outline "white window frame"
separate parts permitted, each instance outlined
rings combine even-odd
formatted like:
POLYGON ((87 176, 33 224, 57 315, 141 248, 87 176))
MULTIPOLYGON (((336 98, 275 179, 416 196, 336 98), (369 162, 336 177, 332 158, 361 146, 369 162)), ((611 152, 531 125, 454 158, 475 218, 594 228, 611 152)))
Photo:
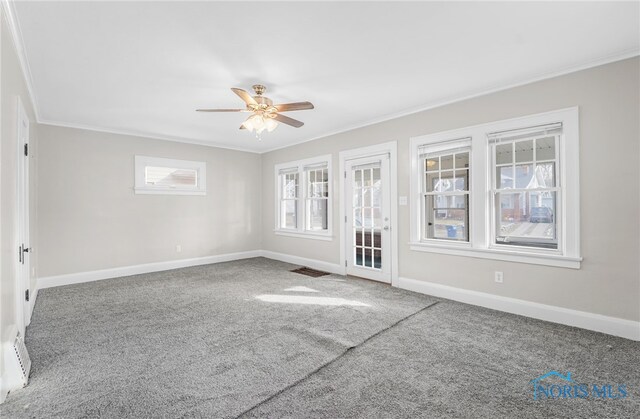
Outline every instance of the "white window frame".
POLYGON ((472 157, 471 148, 471 138, 458 139, 448 140, 437 143, 429 144, 425 144, 418 147, 419 171, 421 172, 419 181, 421 194, 420 201, 420 235, 419 233, 420 242, 437 244, 440 243, 451 243, 457 246, 469 247, 471 236, 471 186, 470 179, 472 175, 471 166, 472 157), (425 227, 423 223, 426 221, 426 209, 424 203, 424 199, 427 195, 431 195, 435 196, 440 195, 465 195, 469 196, 467 208, 468 218, 466 227, 467 229, 467 240, 451 240, 439 238, 424 238, 425 227), (467 149, 469 154, 469 163, 467 185, 467 192, 462 192, 458 191, 454 192, 426 192, 425 183, 425 163, 426 158, 421 156, 420 149, 424 147, 429 154, 447 154, 453 151, 463 149, 467 149))
POLYGON ((185 195, 198 195, 202 196, 206 195, 206 163, 196 161, 182 160, 136 155, 135 158, 135 184, 134 188, 135 194, 185 195), (170 187, 162 186, 147 185, 145 179, 145 171, 147 166, 175 168, 189 170, 195 170, 197 173, 197 187, 185 186, 170 187))
POLYGON ((410 231, 410 250, 551 266, 579 269, 582 259, 580 251, 579 170, 579 111, 577 107, 521 117, 411 138, 410 231), (548 125, 561 122, 562 130, 557 155, 559 179, 557 185, 562 194, 557 197, 561 213, 556 215, 557 223, 558 249, 548 249, 495 244, 494 207, 492 203, 493 159, 489 137, 491 133, 548 125), (451 242, 440 240, 423 240, 421 232, 422 226, 422 169, 420 165, 420 149, 426 146, 433 147, 464 138, 471 138, 469 220, 469 242, 451 242))
POLYGON ((323 155, 317 157, 277 164, 274 166, 275 204, 275 226, 274 231, 276 235, 296 237, 330 241, 333 240, 332 225, 332 216, 333 206, 332 197, 334 193, 332 179, 333 179, 331 155, 323 155), (307 230, 307 213, 306 209, 307 197, 307 189, 308 183, 306 167, 323 165, 321 164, 326 164, 328 177, 327 220, 327 230, 320 231, 316 230, 307 230), (282 201, 280 179, 280 171, 293 170, 298 173, 298 179, 299 185, 297 201, 297 226, 295 229, 285 228, 280 225, 280 206, 282 201))

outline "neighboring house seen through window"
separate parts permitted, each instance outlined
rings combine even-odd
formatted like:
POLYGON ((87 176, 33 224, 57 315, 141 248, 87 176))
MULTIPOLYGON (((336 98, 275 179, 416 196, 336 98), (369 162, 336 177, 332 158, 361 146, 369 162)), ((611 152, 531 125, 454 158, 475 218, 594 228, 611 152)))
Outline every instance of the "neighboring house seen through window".
POLYGON ((575 108, 485 124, 411 139, 412 166, 411 189, 411 250, 575 268, 580 268, 579 213, 579 165, 578 109, 575 108))

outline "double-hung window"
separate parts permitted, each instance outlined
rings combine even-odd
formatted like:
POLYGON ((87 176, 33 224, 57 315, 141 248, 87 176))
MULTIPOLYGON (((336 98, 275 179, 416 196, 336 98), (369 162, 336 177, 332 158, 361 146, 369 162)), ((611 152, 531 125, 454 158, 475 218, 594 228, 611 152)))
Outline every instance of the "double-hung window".
POLYGON ((331 155, 280 164, 275 166, 277 191, 276 225, 275 234, 301 236, 329 240, 331 239, 331 155))
POLYGON ((465 139, 460 141, 446 142, 431 146, 424 146, 420 148, 420 167, 425 171, 421 177, 422 185, 421 213, 422 223, 421 235, 423 239, 430 240, 469 241, 469 183, 470 175, 469 168, 471 139, 465 139))
POLYGON ((489 134, 492 162, 491 202, 494 213, 493 231, 495 244, 532 247, 537 248, 558 249, 558 223, 561 207, 561 190, 559 183, 558 145, 562 134, 562 124, 558 123, 546 126, 489 134))
POLYGON ((572 268, 579 268, 581 263, 579 232, 579 164, 578 109, 572 108, 411 138, 412 171, 411 180, 411 249, 413 250, 572 268))

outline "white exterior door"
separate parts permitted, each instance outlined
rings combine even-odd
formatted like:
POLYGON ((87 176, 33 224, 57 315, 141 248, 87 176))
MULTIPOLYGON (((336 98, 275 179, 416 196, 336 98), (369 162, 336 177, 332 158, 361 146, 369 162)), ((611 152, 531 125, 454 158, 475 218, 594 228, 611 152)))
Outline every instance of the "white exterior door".
POLYGON ((346 270, 347 274, 388 283, 391 283, 391 232, 390 179, 389 154, 385 154, 349 160, 346 162, 345 197, 345 216, 346 270))

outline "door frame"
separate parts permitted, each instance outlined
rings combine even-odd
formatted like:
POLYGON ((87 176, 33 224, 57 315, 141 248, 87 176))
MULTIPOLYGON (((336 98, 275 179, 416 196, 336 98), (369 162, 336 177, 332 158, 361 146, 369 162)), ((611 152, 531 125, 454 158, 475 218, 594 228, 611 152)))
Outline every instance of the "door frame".
POLYGON ((346 223, 346 207, 345 195, 346 161, 358 158, 362 158, 371 157, 385 153, 389 153, 390 217, 391 238, 390 243, 391 277, 391 286, 397 286, 398 280, 398 218, 397 214, 398 210, 398 186, 397 163, 397 141, 392 141, 384 143, 355 149, 343 151, 339 153, 339 198, 340 252, 340 267, 346 275, 346 265, 347 261, 346 252, 347 233, 345 225, 346 223))
MULTIPOLYGON (((29 177, 29 156, 25 154, 25 145, 30 143, 30 121, 20 97, 17 99, 16 138, 16 215, 16 251, 23 245, 30 248, 30 233, 29 216, 30 212, 29 177)), ((28 289, 31 294, 31 259, 30 252, 22 252, 21 256, 25 262, 18 261, 16 267, 16 312, 18 329, 23 337, 31 318, 31 300, 34 296, 30 295, 30 301, 26 301, 25 293, 28 289)))

